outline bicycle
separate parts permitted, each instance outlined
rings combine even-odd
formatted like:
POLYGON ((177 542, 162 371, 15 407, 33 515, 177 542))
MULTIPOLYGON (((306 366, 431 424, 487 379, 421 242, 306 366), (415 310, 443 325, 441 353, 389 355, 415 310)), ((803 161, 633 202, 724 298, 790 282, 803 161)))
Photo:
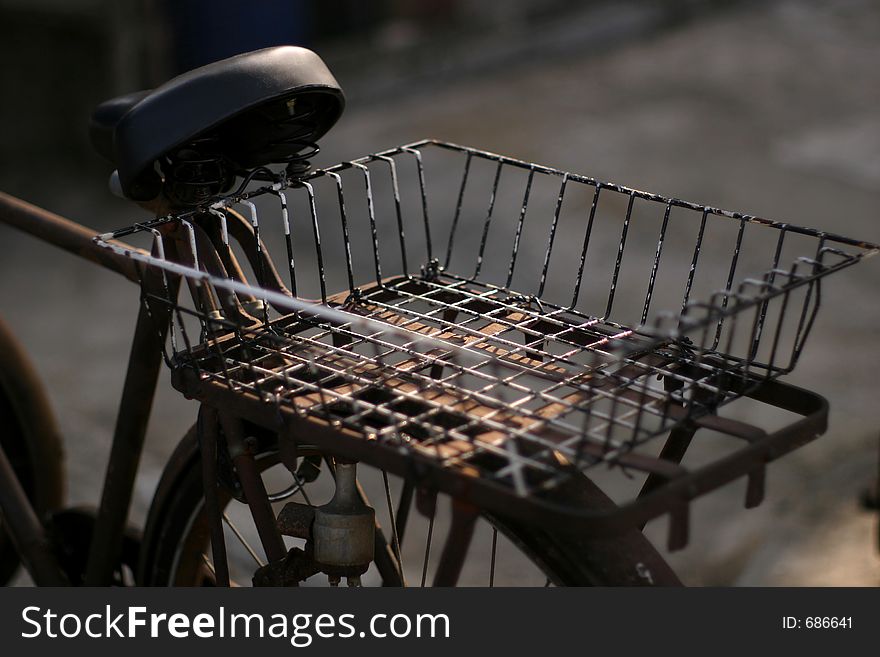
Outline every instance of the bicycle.
POLYGON ((20 352, 3 334, 0 407, 14 428, 0 444, 0 506, 11 545, 0 543, 0 576, 8 578, 19 555, 37 584, 272 585, 383 583, 498 584, 499 549, 519 553, 502 575, 518 575, 526 561, 536 568, 531 583, 579 585, 679 585, 678 577, 642 533, 646 521, 668 515, 670 550, 688 543, 688 507, 696 497, 746 476, 746 508, 763 499, 766 464, 824 433, 828 408, 823 397, 778 380, 794 368, 819 310, 822 278, 878 253, 879 246, 833 234, 666 197, 455 144, 428 139, 320 169, 308 162, 345 107, 342 91, 318 55, 302 48, 278 47, 249 53, 193 70, 155 89, 110 100, 96 110, 91 128, 94 146, 117 167, 110 186, 152 212, 155 218, 101 235, 7 195, 0 195, 0 220, 129 278, 140 286, 141 303, 100 506, 95 516, 62 507, 59 444, 42 391, 20 352), (164 360, 174 388, 200 404, 198 420, 169 459, 140 538, 125 526, 153 394, 164 360), (725 451, 696 466, 683 464, 695 436, 719 436, 725 451), (749 422, 749 403, 781 409, 792 419, 780 429, 766 430, 749 422), (490 549, 488 569, 467 560, 479 539, 490 549), (386 510, 371 507, 365 480, 372 476, 386 510), (424 541, 413 546, 413 525, 425 528, 424 541), (431 549, 435 534, 446 530, 442 549, 431 549), (270 254, 285 253, 280 269, 270 254))

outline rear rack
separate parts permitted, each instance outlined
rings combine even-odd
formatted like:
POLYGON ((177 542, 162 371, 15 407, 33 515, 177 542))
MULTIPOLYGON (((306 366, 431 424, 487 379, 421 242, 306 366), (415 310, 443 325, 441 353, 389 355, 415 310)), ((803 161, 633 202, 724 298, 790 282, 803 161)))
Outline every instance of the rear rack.
POLYGON ((877 253, 878 246, 822 232, 656 195, 454 144, 422 141, 220 198, 209 207, 160 218, 95 238, 102 246, 134 260, 141 275, 143 299, 160 329, 175 387, 206 402, 233 406, 239 414, 327 449, 411 476, 494 509, 542 523, 580 520, 577 526, 593 532, 618 531, 668 511, 674 515, 673 547, 686 541, 686 501, 739 476, 750 475, 748 506, 761 501, 763 464, 824 431, 826 407, 820 397, 773 382, 795 367, 819 309, 822 278, 877 253), (640 476, 645 490, 611 514, 543 503, 541 495, 573 476, 595 473, 599 465, 622 478, 640 476), (738 450, 690 472, 660 451, 662 435, 684 436, 702 426, 736 439, 738 450), (772 434, 717 414, 721 407, 748 396, 806 417, 772 434), (269 254, 285 252, 281 275, 269 254), (189 288, 189 299, 177 292, 182 282, 189 288))

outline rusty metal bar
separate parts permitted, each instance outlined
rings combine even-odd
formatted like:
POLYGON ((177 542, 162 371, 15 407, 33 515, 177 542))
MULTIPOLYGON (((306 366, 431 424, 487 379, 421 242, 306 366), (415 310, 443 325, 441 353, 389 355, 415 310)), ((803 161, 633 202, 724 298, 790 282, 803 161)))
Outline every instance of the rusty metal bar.
POLYGON ((157 328, 147 306, 141 303, 137 321, 102 494, 89 554, 85 580, 87 586, 109 585, 122 545, 122 536, 128 513, 162 360, 162 348, 168 325, 167 320, 162 328, 157 328))
POLYGON ((452 499, 452 522, 435 575, 433 586, 438 587, 450 587, 456 585, 461 574, 464 562, 473 537, 476 521, 479 516, 478 508, 465 502, 452 499))
POLYGON ((60 567, 51 549, 49 540, 25 492, 22 487, 4 450, 0 444, 0 506, 4 527, 29 574, 38 586, 69 586, 70 582, 60 567))
POLYGON ((209 527, 216 586, 226 587, 230 586, 230 580, 225 540, 223 531, 222 510, 219 499, 219 485, 217 467, 219 431, 219 421, 216 409, 201 405, 198 418, 198 436, 202 469, 202 476, 205 501, 205 512, 209 527))
POLYGON ((268 563, 279 562, 286 557, 287 551, 277 525, 276 519, 252 451, 244 432, 240 418, 223 409, 219 416, 222 429, 229 443, 235 469, 260 538, 268 563))
POLYGON ((96 232, 75 222, 0 191, 0 223, 5 223, 48 243, 116 272, 135 282, 140 280, 134 263, 131 259, 96 245, 94 239, 96 232))

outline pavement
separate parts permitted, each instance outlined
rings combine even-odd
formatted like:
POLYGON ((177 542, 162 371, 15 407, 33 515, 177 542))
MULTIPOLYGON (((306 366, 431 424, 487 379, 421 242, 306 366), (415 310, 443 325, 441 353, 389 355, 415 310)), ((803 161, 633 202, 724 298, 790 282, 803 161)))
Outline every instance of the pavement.
MULTIPOLYGON (((838 2, 778 2, 749 4, 597 52, 533 58, 454 79, 448 76, 413 93, 349 105, 341 122, 322 143, 321 162, 328 163, 431 136, 669 195, 879 242, 880 172, 880 7, 870 1, 845 0, 838 2)), ((877 377, 880 331, 880 260, 875 259, 834 276, 823 289, 822 310, 802 360, 788 380, 828 397, 832 409, 829 430, 822 438, 769 466, 767 500, 757 510, 742 510, 743 485, 730 485, 696 501, 693 511, 691 543, 668 558, 686 583, 694 585, 776 585, 877 586, 880 580, 876 517, 859 509, 858 496, 876 478, 880 424, 877 377)), ((70 502, 94 504, 99 495, 138 299, 129 283, 0 226, 6 256, 0 264, 0 308, 30 352, 47 386, 66 439, 70 502)), ((131 223, 138 213, 104 192, 104 179, 50 165, 39 178, 29 171, 4 170, 1 187, 100 230, 131 223)), ((142 521, 165 459, 195 417, 195 407, 164 384, 160 389, 138 480, 132 518, 142 521)), ((665 520, 649 524, 647 535, 661 548, 665 540, 665 520)))

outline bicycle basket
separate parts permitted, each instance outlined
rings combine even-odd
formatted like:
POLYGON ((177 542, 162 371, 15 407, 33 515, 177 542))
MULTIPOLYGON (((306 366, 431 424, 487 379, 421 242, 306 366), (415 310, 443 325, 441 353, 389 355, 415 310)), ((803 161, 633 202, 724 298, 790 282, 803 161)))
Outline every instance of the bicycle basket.
POLYGON ((301 423, 325 448, 412 473, 455 491, 484 490, 493 500, 534 498, 574 474, 605 465, 621 473, 653 473, 673 482, 687 472, 656 457, 655 439, 683 423, 714 414, 718 408, 793 370, 819 308, 821 278, 876 253, 879 247, 835 235, 652 194, 457 145, 422 141, 217 199, 215 204, 100 236, 100 243, 139 262, 144 298, 165 338, 165 357, 178 388, 204 400, 239 399, 263 409, 266 424, 282 416, 301 423), (116 241, 145 239, 146 251, 116 241), (182 283, 191 294, 177 294, 182 283))

